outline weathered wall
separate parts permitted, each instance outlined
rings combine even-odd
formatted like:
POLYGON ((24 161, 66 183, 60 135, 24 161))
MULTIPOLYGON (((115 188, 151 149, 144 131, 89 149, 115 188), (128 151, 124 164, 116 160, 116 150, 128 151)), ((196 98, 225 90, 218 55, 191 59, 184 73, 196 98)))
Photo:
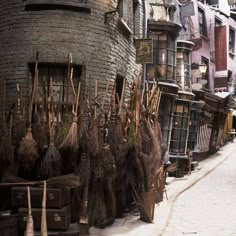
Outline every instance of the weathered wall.
MULTIPOLYGON (((88 0, 86 6, 91 8, 91 13, 66 10, 47 10, 25 11, 25 5, 29 0, 24 1, 14 0, 0 0, 0 79, 7 79, 7 95, 13 103, 16 89, 16 82, 21 82, 26 92, 31 83, 31 74, 28 65, 29 62, 34 62, 37 50, 39 53, 39 62, 46 62, 67 63, 67 58, 68 52, 72 52, 74 64, 85 64, 87 76, 86 80, 90 79, 99 81, 99 87, 105 87, 107 79, 115 80, 117 73, 129 79, 131 78, 135 69, 140 69, 140 65, 135 65, 134 36, 121 24, 119 24, 119 16, 116 12, 108 24, 104 24, 104 13, 115 9, 116 3, 110 0, 88 0)), ((135 19, 137 25, 142 28, 142 6, 140 1, 138 12, 140 19, 135 19)), ((129 1, 129 17, 133 20, 133 1, 129 1)), ((133 24, 131 20, 130 28, 133 32, 133 24)), ((77 2, 75 1, 65 1, 68 2, 77 2)))

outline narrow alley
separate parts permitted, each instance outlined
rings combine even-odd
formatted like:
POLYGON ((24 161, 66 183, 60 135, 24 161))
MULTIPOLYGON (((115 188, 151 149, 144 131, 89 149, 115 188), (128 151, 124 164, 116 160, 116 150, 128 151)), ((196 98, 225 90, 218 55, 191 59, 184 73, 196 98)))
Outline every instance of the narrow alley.
POLYGON ((236 159, 235 152, 232 152, 227 159, 220 164, 217 168, 191 188, 179 196, 173 206, 167 227, 161 236, 199 235, 197 236, 225 236, 236 235, 236 226, 235 222, 236 216, 236 203, 235 199, 236 193, 236 159))

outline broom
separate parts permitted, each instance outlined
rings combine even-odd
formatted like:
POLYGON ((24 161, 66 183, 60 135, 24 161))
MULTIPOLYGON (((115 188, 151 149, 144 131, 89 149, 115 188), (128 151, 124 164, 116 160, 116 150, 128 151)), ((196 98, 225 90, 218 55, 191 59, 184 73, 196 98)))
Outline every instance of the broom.
POLYGON ((22 139, 19 145, 18 154, 18 158, 20 163, 23 168, 23 169, 28 170, 32 168, 35 163, 35 162, 39 157, 39 155, 36 141, 34 139, 32 133, 32 113, 33 105, 35 94, 36 86, 38 82, 38 54, 37 52, 35 67, 35 74, 34 83, 32 91, 32 95, 29 108, 29 124, 27 130, 26 136, 22 139))
POLYGON ((48 182, 44 181, 43 197, 42 203, 42 207, 41 222, 41 232, 40 236, 48 236, 47 229, 46 211, 46 195, 47 183, 48 182))
POLYGON ((65 174, 66 173, 70 173, 76 171, 78 152, 79 147, 78 126, 78 105, 80 93, 80 82, 79 82, 77 90, 76 101, 74 105, 72 110, 73 118, 71 126, 65 138, 59 147, 60 152, 62 153, 63 159, 64 164, 63 165, 65 174))
POLYGON ((3 180, 9 173, 9 169, 14 159, 14 148, 12 142, 12 129, 13 109, 11 109, 10 114, 10 123, 8 128, 7 122, 5 116, 5 108, 6 88, 6 82, 4 79, 3 84, 3 100, 2 98, 3 104, 3 108, 2 123, 0 133, 1 131, 0 142, 0 163, 1 167, 0 172, 0 179, 3 180))
POLYGON ((61 175, 62 163, 62 158, 60 153, 55 146, 54 141, 54 105, 52 95, 53 97, 53 91, 52 77, 50 80, 50 88, 51 106, 51 110, 52 116, 50 119, 50 113, 49 116, 48 122, 49 124, 50 144, 46 153, 44 159, 41 164, 41 176, 44 178, 48 178, 61 175))
MULTIPOLYGON (((77 176, 73 174, 67 174, 69 175, 65 175, 53 177, 46 180, 47 184, 48 187, 63 188, 78 188, 80 185, 80 178, 77 176)), ((27 186, 25 185, 30 186, 28 185, 35 186, 39 186, 43 185, 43 181, 30 181, 20 177, 14 176, 9 176, 5 179, 4 183, 0 183, 0 186, 27 186)))
POLYGON ((30 192, 30 188, 28 185, 27 189, 28 199, 28 213, 27 222, 26 229, 24 235, 25 236, 34 236, 34 224, 32 215, 31 204, 30 192))
POLYGON ((78 142, 78 105, 80 93, 80 83, 79 81, 78 86, 76 98, 76 101, 73 107, 72 113, 73 115, 73 121, 71 126, 67 135, 60 146, 59 147, 60 150, 67 149, 72 150, 73 152, 77 151, 79 147, 78 142))
POLYGON ((47 147, 48 137, 47 124, 47 120, 46 116, 47 112, 47 105, 46 86, 46 79, 44 75, 43 78, 43 83, 42 85, 43 97, 42 112, 38 121, 33 124, 32 131, 39 148, 41 154, 44 152, 47 147))

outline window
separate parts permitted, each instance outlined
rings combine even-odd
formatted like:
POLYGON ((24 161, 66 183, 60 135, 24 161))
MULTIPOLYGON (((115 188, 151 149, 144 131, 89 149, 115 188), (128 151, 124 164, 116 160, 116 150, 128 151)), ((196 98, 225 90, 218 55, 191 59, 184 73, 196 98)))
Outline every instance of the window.
POLYGON ((150 36, 148 37, 153 39, 153 64, 148 64, 147 67, 147 76, 149 79, 160 80, 160 81, 169 80, 174 81, 175 79, 175 68, 176 44, 175 39, 170 35, 163 32, 161 32, 158 34, 148 35, 150 36))
POLYGON ((119 11, 119 15, 122 20, 130 27, 131 24, 129 23, 131 23, 129 19, 129 11, 128 4, 128 0, 120 0, 119 3, 118 7, 119 11))
MULTIPOLYGON (((72 105, 74 102, 74 97, 71 84, 68 79, 67 66, 66 64, 39 63, 38 67, 39 75, 39 81, 37 97, 35 99, 35 104, 39 104, 37 108, 39 114, 42 112, 44 99, 49 97, 49 92, 50 80, 52 77, 53 87, 53 101, 55 105, 57 116, 60 112, 60 118, 63 119, 64 115, 69 114, 70 116, 72 109, 72 105)), ((78 65, 73 65, 73 83, 75 87, 75 92, 77 92, 77 85, 81 78, 82 72, 82 66, 78 65)), ((30 63, 31 71, 33 71, 33 64, 30 63)))
POLYGON ((190 46, 192 45, 188 45, 184 43, 180 42, 178 42, 177 45, 177 57, 176 72, 177 70, 176 77, 176 81, 178 85, 182 90, 186 91, 190 91, 191 87, 190 80, 191 82, 191 48, 190 46))
POLYGON ((116 104, 119 104, 120 100, 122 96, 123 85, 124 81, 124 77, 123 77, 119 75, 117 75, 116 80, 116 100, 115 98, 116 104))
POLYGON ((234 29, 230 27, 229 30, 229 52, 234 53, 235 49, 235 30, 234 29))
POLYGON ((202 63, 206 65, 207 65, 206 73, 202 75, 202 79, 205 80, 206 80, 206 85, 205 83, 204 87, 209 89, 210 88, 209 85, 209 60, 207 58, 203 57, 201 57, 201 63, 202 63))
POLYGON ((205 12, 200 8, 198 8, 198 14, 199 26, 199 30, 200 34, 207 37, 207 30, 206 25, 205 12))
POLYGON ((174 105, 174 101, 172 96, 164 95, 166 96, 162 96, 161 99, 159 110, 159 121, 162 133, 163 142, 166 144, 168 144, 169 143, 171 130, 172 116, 174 105))
POLYGON ((184 155, 186 154, 187 142, 189 127, 189 123, 190 119, 189 115, 190 107, 190 103, 179 100, 176 100, 175 113, 174 111, 173 121, 173 125, 171 138, 170 147, 170 154, 177 154, 184 155))

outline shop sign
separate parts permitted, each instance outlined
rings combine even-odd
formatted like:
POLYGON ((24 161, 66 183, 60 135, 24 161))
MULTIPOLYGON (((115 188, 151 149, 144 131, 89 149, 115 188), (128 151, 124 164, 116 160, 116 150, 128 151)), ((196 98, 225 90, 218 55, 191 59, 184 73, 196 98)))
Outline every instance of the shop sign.
POLYGON ((135 41, 136 51, 136 63, 139 64, 152 64, 153 62, 153 40, 151 39, 138 39, 135 41))

